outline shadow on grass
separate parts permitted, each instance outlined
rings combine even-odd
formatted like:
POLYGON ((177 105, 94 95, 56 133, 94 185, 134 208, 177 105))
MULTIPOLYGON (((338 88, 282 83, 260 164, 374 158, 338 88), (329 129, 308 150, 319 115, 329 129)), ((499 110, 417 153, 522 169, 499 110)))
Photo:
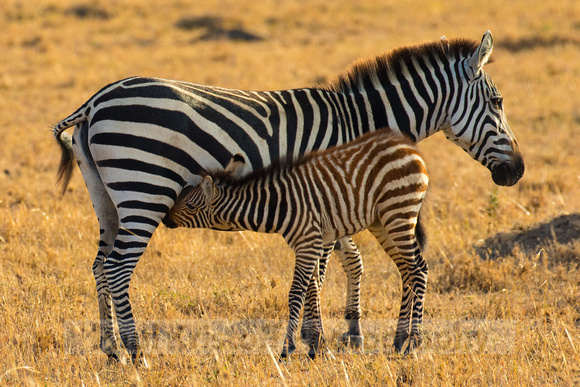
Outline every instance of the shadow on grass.
POLYGON ((517 246, 523 254, 529 255, 538 253, 540 249, 552 246, 556 244, 564 245, 575 241, 580 240, 580 214, 565 214, 557 217, 547 222, 541 223, 525 230, 503 233, 499 233, 487 239, 482 243, 475 246, 475 249, 480 258, 494 260, 500 257, 510 255, 517 246))
POLYGON ((105 9, 96 4, 93 4, 89 2, 85 3, 77 4, 72 6, 67 9, 66 14, 74 16, 79 19, 96 19, 107 20, 112 16, 105 9))
POLYGON ((580 38, 568 36, 539 36, 532 36, 517 38, 508 38, 498 42, 497 46, 508 50, 514 53, 533 50, 537 48, 551 48, 568 44, 572 44, 580 47, 580 38))
POLYGON ((202 35, 193 40, 207 41, 212 40, 225 40, 249 42, 255 42, 264 40, 264 38, 258 35, 248 31, 237 22, 227 21, 221 17, 205 15, 207 16, 187 16, 182 18, 175 23, 176 28, 189 31, 199 30, 203 31, 202 35))

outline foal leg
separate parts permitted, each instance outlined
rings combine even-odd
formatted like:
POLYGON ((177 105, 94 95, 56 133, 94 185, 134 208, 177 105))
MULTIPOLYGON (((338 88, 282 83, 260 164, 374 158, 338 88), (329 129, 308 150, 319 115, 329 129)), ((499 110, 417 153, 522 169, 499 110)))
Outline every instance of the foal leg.
MULTIPOLYGON (((313 312, 317 310, 320 314, 320 289, 324 280, 327 264, 336 242, 331 242, 323 246, 323 254, 308 285, 304 306, 304 310, 301 329, 300 333, 302 341, 308 345, 310 342, 310 336, 312 327, 312 323, 314 319, 313 312)), ((322 326, 319 334, 323 335, 322 326)))
POLYGON ((320 270, 319 267, 320 262, 317 262, 307 289, 306 294, 307 301, 311 301, 314 300, 311 311, 309 339, 306 343, 309 347, 309 356, 312 360, 322 347, 325 341, 322 321, 321 317, 320 298, 320 294, 318 286, 319 282, 317 278, 320 270))
POLYGON ((346 345, 350 345, 354 348, 362 348, 364 340, 361 330, 360 321, 361 314, 360 295, 360 288, 363 269, 362 259, 359 251, 351 238, 340 238, 335 245, 335 251, 347 276, 347 292, 345 312, 345 319, 348 325, 348 331, 342 335, 342 342, 346 345))
POLYGON ((333 248, 339 259, 347 277, 347 297, 345 311, 345 316, 348 326, 348 331, 342 335, 342 340, 345 344, 350 345, 356 348, 362 347, 364 338, 361 331, 360 322, 361 313, 360 300, 360 283, 363 270, 363 265, 359 250, 350 237, 344 237, 339 239, 336 243, 331 243, 324 246, 324 253, 320 261, 318 280, 318 284, 315 284, 316 278, 314 275, 310 282, 308 294, 313 294, 313 296, 308 296, 305 305, 301 337, 304 342, 309 342, 312 316, 311 311, 321 306, 315 306, 317 298, 314 295, 320 292, 325 276, 328 260, 333 248))
POLYGON ((292 283, 289 294, 289 318, 285 340, 283 345, 283 349, 280 358, 287 358, 296 348, 294 339, 298 324, 300 311, 303 305, 305 292, 318 262, 324 251, 321 239, 311 239, 308 236, 301 241, 287 241, 295 252, 296 258, 294 274, 292 283))
POLYGON ((414 222, 404 221, 395 221, 387 225, 388 230, 378 222, 373 223, 368 230, 374 235, 386 252, 388 251, 397 266, 402 278, 402 299, 395 337, 393 346, 396 352, 402 352, 405 342, 410 339, 405 353, 412 351, 422 343, 422 334, 421 330, 424 299, 427 281, 428 267, 422 256, 414 231, 414 222))

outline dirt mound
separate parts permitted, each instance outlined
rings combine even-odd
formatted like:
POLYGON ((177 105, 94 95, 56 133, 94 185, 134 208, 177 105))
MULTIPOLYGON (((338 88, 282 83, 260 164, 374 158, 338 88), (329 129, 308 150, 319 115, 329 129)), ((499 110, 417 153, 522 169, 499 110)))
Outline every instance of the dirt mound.
POLYGON ((510 255, 515 248, 519 247, 520 252, 527 254, 536 254, 540 249, 549 247, 558 244, 563 245, 571 243, 580 239, 580 214, 566 214, 555 218, 547 222, 538 224, 529 229, 504 233, 499 233, 487 239, 482 243, 475 246, 477 254, 483 259, 496 259, 500 257, 510 255))

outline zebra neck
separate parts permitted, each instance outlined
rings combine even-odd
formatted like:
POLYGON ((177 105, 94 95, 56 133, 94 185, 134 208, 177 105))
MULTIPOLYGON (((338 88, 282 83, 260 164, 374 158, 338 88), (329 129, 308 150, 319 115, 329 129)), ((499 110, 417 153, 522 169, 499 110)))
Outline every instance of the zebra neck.
POLYGON ((347 97, 350 106, 357 107, 362 119, 362 132, 386 127, 400 132, 414 141, 418 142, 441 130, 448 124, 448 113, 457 85, 453 76, 453 66, 449 63, 445 64, 437 62, 426 72, 422 66, 415 65, 412 71, 382 74, 372 71, 362 75, 356 83, 351 83, 343 92, 347 97))
POLYGON ((265 181, 266 177, 261 177, 257 179, 244 179, 238 182, 230 182, 218 187, 220 200, 217 205, 216 210, 220 218, 228 224, 238 230, 242 230, 271 233, 277 232, 275 228, 272 224, 271 218, 279 212, 279 204, 275 209, 270 207, 266 204, 272 201, 266 199, 271 198, 271 191, 275 191, 274 185, 265 181))

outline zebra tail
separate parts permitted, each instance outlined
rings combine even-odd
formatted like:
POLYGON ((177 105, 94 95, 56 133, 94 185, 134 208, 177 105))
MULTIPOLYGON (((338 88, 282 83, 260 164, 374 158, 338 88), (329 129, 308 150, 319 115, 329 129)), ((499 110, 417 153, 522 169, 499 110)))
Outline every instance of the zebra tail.
POLYGON ((57 175, 57 185, 62 185, 62 195, 64 195, 73 173, 74 167, 74 162, 75 158, 72 146, 72 136, 66 133, 65 130, 75 125, 85 123, 87 120, 85 106, 83 106, 70 116, 65 119, 55 126, 54 133, 55 138, 61 150, 61 157, 57 175))

